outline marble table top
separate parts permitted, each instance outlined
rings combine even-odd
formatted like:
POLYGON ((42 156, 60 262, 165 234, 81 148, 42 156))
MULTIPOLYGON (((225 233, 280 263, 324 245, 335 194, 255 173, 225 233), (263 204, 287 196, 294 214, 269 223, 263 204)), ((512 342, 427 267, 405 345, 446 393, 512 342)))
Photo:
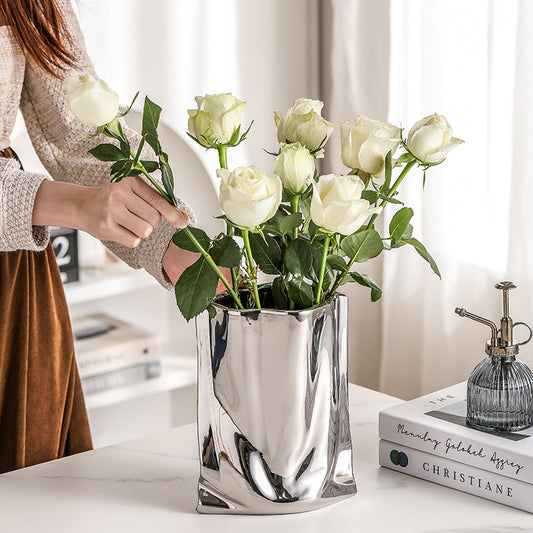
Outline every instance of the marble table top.
POLYGON ((5 533, 118 532, 134 533, 152 531, 157 533, 198 531, 270 533, 293 532, 310 533, 332 531, 416 533, 429 532, 513 533, 533 530, 533 515, 377 466, 378 442, 377 415, 380 410, 398 403, 397 399, 350 384, 351 423, 358 493, 354 497, 326 508, 302 514, 277 516, 262 516, 200 515, 195 512, 198 465, 195 425, 190 425, 6 474, 0 476, 0 531, 5 533))

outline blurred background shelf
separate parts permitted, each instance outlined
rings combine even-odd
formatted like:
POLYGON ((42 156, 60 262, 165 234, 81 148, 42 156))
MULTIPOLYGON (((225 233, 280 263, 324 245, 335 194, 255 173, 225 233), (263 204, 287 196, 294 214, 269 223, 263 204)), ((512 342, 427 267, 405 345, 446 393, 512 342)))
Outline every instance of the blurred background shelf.
POLYGON ((83 303, 102 298, 119 295, 129 291, 158 286, 157 281, 144 271, 139 270, 135 270, 122 263, 117 263, 111 264, 103 268, 80 268, 80 281, 66 284, 64 287, 68 305, 73 305, 83 303))
POLYGON ((87 394, 85 398, 87 409, 90 410, 109 406, 144 396, 178 389, 190 386, 196 384, 196 361, 195 357, 186 357, 166 356, 161 358, 161 376, 130 385, 92 394, 87 394))

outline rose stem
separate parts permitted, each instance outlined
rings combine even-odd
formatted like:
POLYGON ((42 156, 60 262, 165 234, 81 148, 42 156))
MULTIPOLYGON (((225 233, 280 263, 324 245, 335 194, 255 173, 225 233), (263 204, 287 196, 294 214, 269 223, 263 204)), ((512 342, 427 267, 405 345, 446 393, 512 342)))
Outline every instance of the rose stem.
POLYGON ((243 229, 242 234, 245 246, 246 253, 250 270, 250 277, 251 279, 256 307, 257 309, 261 309, 256 277, 255 268, 255 264, 252 253, 249 238, 249 233, 247 229, 243 229))
MULTIPOLYGON (((292 211, 294 213, 298 212, 299 199, 300 195, 296 194, 292 197, 291 201, 292 211)), ((298 227, 293 228, 293 239, 297 239, 298 235, 298 227)))
POLYGON ((315 297, 315 305, 319 305, 321 297, 327 258, 329 251, 330 242, 331 236, 326 233, 324 241, 324 246, 321 265, 320 269, 319 278, 317 289, 315 297))
MULTIPOLYGON (((387 196, 380 205, 380 207, 384 207, 388 203, 388 199, 390 199, 409 171, 416 162, 416 159, 408 163, 398 177, 389 192, 387 196)), ((378 215, 375 213, 371 218, 366 228, 366 229, 370 229, 373 225, 374 222, 378 215)))
MULTIPOLYGON (((218 152, 220 167, 227 170, 228 169, 227 162, 227 145, 218 145, 218 152)), ((236 290, 238 286, 238 274, 237 267, 233 267, 230 269, 232 278, 232 287, 236 290)), ((226 220, 226 232, 229 237, 233 237, 233 225, 226 220)))

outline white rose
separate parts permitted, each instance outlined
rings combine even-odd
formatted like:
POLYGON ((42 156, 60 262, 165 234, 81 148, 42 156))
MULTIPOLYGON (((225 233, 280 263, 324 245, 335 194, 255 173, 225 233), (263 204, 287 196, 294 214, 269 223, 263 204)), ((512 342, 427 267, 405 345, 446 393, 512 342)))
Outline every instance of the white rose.
POLYGON ((379 214, 383 208, 379 207, 371 208, 369 202, 361 197, 364 187, 362 180, 355 176, 337 176, 331 174, 320 176, 318 183, 313 185, 313 194, 311 204, 311 217, 314 223, 324 231, 331 233, 339 233, 343 235, 351 235, 359 229, 370 215, 379 214))
POLYGON ((442 162, 450 150, 465 141, 453 137, 453 131, 451 127, 444 116, 434 113, 433 115, 423 118, 414 125, 409 132, 408 137, 406 142, 407 148, 417 159, 425 163, 436 164, 442 162))
POLYGON ((211 144, 218 145, 225 145, 229 144, 235 131, 240 127, 243 113, 246 103, 235 98, 231 93, 225 94, 205 95, 205 97, 197 96, 195 99, 199 109, 192 110, 188 110, 189 117, 188 126, 189 133, 203 145, 209 148, 211 144))
POLYGON ((346 122, 340 122, 341 152, 343 164, 349 168, 360 170, 379 178, 383 178, 385 169, 385 157, 389 151, 395 152, 401 141, 401 129, 393 125, 369 119, 363 116, 357 116, 353 124, 346 122))
MULTIPOLYGON (((324 104, 317 100, 301 98, 296 100, 284 117, 277 111, 275 111, 275 122, 278 129, 277 135, 279 142, 288 142, 290 143, 299 142, 311 151, 314 151, 325 144, 331 135, 334 129, 334 125, 321 117, 321 111, 324 104)), ((322 150, 316 155, 318 156, 322 155, 322 150)))
POLYGON ((285 188, 296 194, 302 193, 306 189, 308 184, 314 175, 315 169, 315 163, 314 158, 310 153, 308 149, 304 147, 299 143, 289 144, 281 143, 281 152, 276 156, 274 164, 273 172, 280 177, 285 188))
POLYGON ((119 97, 102 79, 96 80, 88 71, 80 75, 71 76, 66 78, 63 83, 67 93, 66 100, 75 116, 83 123, 88 126, 97 127, 110 123, 117 115, 119 111, 119 97))
POLYGON ((223 169, 218 169, 217 174, 221 179, 219 205, 231 222, 237 226, 247 229, 252 229, 270 219, 276 212, 280 204, 282 196, 282 183, 278 176, 265 173, 261 168, 255 166, 239 167, 231 171, 223 169))

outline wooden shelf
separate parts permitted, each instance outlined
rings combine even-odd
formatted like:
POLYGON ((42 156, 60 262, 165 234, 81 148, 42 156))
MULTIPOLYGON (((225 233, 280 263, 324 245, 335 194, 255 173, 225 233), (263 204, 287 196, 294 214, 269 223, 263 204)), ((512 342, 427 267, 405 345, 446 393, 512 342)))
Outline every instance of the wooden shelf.
POLYGON ((196 359, 193 357, 185 357, 167 356, 162 358, 161 376, 131 385, 87 395, 86 394, 85 399, 87 410, 95 409, 119 403, 143 396, 177 389, 189 386, 196 383, 196 359))
POLYGON ((115 263, 105 268, 99 269, 80 269, 80 281, 66 284, 64 286, 66 298, 69 305, 84 303, 90 301, 117 295, 131 291, 156 286, 157 284, 156 280, 146 272, 141 270, 135 270, 127 266, 123 263, 115 263))

